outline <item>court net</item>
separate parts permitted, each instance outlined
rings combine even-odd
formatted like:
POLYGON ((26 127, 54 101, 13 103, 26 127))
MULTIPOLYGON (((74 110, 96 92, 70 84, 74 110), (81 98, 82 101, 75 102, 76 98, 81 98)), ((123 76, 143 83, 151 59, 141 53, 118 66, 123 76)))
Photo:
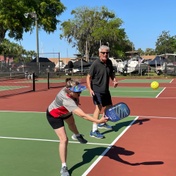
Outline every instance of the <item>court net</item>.
POLYGON ((28 75, 24 73, 17 74, 13 73, 6 73, 4 74, 0 74, 0 97, 15 95, 25 93, 32 91, 33 91, 34 86, 33 85, 33 80, 32 75, 28 75))

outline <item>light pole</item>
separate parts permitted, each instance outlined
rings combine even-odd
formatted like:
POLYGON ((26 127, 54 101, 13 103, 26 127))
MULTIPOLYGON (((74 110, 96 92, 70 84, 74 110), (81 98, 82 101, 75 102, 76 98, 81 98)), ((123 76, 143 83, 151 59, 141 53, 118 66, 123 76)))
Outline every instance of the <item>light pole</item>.
POLYGON ((28 17, 35 19, 36 33, 36 50, 37 54, 36 61, 38 65, 39 61, 39 44, 38 29, 38 18, 36 12, 28 12, 30 13, 26 13, 24 14, 25 18, 29 18, 28 17))

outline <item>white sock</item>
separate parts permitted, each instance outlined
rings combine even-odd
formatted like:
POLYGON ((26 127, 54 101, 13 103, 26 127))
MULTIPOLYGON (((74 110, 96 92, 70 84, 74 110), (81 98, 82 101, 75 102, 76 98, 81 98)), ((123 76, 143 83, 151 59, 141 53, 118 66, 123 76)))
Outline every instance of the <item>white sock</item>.
POLYGON ((65 167, 66 167, 66 163, 62 163, 62 168, 65 167))
POLYGON ((92 130, 94 132, 98 130, 98 125, 95 123, 93 123, 92 130))

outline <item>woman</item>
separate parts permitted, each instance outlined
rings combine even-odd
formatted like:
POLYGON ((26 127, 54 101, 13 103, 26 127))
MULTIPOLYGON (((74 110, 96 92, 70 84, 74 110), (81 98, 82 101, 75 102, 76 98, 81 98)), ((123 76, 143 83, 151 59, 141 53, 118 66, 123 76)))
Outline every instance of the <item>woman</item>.
POLYGON ((60 90, 53 102, 50 104, 47 110, 46 115, 49 123, 54 130, 60 140, 59 149, 60 158, 62 165, 60 173, 61 173, 61 176, 69 176, 69 174, 66 163, 67 153, 68 138, 65 130, 64 123, 65 122, 67 123, 69 128, 73 133, 72 139, 77 140, 81 143, 87 143, 87 142, 79 132, 76 126, 74 119, 73 114, 75 114, 87 120, 91 121, 95 123, 103 123, 107 122, 107 118, 103 117, 100 119, 96 119, 91 116, 78 107, 79 103, 79 98, 82 91, 86 89, 86 87, 82 85, 78 82, 73 80, 70 79, 72 78, 67 78, 66 81, 66 86, 60 90))

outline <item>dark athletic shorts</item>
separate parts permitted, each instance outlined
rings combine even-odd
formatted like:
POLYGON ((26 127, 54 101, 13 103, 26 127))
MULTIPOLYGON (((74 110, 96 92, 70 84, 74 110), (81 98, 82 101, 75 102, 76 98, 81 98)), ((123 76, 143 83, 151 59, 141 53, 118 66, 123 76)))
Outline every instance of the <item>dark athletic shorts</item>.
POLYGON ((66 119, 72 116, 72 113, 69 113, 65 115, 63 115, 57 118, 54 118, 48 111, 47 109, 46 114, 46 116, 49 123, 53 129, 57 129, 64 126, 64 119, 66 119))
POLYGON ((112 101, 111 97, 110 92, 104 93, 100 93, 94 92, 95 95, 93 97, 93 101, 95 105, 102 105, 104 107, 108 105, 112 105, 112 101))

